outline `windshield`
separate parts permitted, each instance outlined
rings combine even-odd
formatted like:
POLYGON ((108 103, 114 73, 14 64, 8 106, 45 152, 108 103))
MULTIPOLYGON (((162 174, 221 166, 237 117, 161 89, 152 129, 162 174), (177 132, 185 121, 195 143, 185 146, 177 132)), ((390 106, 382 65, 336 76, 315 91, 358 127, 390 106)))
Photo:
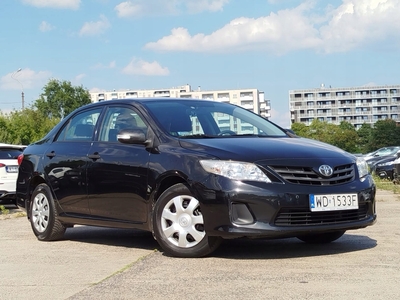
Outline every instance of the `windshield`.
POLYGON ((382 148, 378 150, 371 155, 375 156, 387 156, 396 154, 400 149, 400 147, 385 147, 387 148, 382 148))
POLYGON ((146 102, 144 104, 153 116, 158 124, 168 133, 174 136, 185 138, 242 136, 261 136, 278 137, 287 136, 283 130, 262 117, 237 106, 225 103, 211 101, 183 100, 169 100, 146 102))

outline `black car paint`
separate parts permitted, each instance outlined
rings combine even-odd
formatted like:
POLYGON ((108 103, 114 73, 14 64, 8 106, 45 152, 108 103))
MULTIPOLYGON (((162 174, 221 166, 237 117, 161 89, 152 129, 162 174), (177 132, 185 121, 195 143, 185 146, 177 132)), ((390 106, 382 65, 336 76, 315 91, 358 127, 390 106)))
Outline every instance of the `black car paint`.
POLYGON ((393 164, 386 164, 384 163, 392 163, 398 158, 396 154, 395 156, 389 156, 375 162, 371 165, 371 172, 376 175, 383 179, 393 180, 393 176, 394 166, 393 164), (385 164, 385 165, 381 165, 383 164, 385 164))
MULTIPOLYGON (((112 100, 112 105, 131 105, 141 113, 149 128, 147 134, 148 140, 143 144, 105 143, 97 141, 97 133, 93 136, 94 142, 70 143, 52 143, 57 133, 74 112, 58 125, 42 140, 28 147, 21 165, 17 185, 17 204, 26 210, 30 209, 30 196, 35 186, 41 182, 49 184, 56 200, 59 219, 66 224, 78 224, 152 230, 151 219, 153 204, 165 189, 175 183, 184 182, 188 184, 193 194, 200 201, 207 235, 228 238, 247 236, 252 237, 290 237, 312 232, 321 232, 362 228, 374 223, 376 219, 375 204, 375 186, 370 175, 361 180, 356 175, 351 182, 332 186, 312 186, 312 194, 349 193, 358 192, 360 204, 367 204, 367 217, 361 220, 331 224, 292 226, 276 226, 273 221, 280 209, 285 208, 308 210, 309 203, 310 186, 289 183, 278 176, 268 165, 285 165, 289 163, 296 166, 310 165, 316 169, 322 164, 355 164, 355 157, 335 147, 315 141, 303 139, 289 135, 281 137, 243 137, 239 139, 227 137, 214 138, 185 139, 171 136, 163 132, 158 123, 150 122, 151 117, 142 104, 151 99, 131 101, 112 100), (235 181, 219 176, 207 173, 199 163, 199 159, 215 159, 253 162, 260 166, 276 181, 272 184, 248 181, 235 181), (233 223, 232 206, 245 205, 252 215, 245 218, 242 224, 237 220, 233 223), (56 185, 49 175, 50 171, 60 167, 72 168, 65 171, 65 175, 56 185)), ((98 106, 107 108, 102 102, 81 108, 81 110, 98 106)), ((101 117, 97 124, 101 124, 101 117)))

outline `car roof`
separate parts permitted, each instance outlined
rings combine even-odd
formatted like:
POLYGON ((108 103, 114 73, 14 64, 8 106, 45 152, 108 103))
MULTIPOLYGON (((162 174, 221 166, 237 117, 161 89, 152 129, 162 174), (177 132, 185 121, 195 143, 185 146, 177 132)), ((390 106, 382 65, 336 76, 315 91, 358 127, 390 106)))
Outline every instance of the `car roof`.
POLYGON ((0 148, 8 148, 19 149, 23 149, 27 147, 24 145, 17 145, 4 143, 0 143, 0 148))
POLYGON ((148 98, 130 98, 120 99, 106 100, 89 104, 87 105, 104 105, 114 103, 118 104, 125 103, 137 103, 156 102, 174 102, 179 101, 186 102, 190 101, 203 102, 209 102, 220 103, 220 102, 210 99, 185 98, 160 97, 150 97, 148 98))

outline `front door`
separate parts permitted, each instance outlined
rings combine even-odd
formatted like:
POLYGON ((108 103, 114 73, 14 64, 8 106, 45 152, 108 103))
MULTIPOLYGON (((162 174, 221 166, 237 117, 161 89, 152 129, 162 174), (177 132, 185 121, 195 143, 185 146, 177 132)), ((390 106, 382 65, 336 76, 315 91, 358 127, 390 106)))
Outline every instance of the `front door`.
POLYGON ((98 141, 94 142, 89 151, 90 162, 87 169, 88 195, 89 206, 92 217, 110 221, 142 223, 147 221, 147 207, 146 202, 147 180, 147 170, 149 158, 149 152, 145 149, 144 145, 139 145, 123 144, 117 141, 116 136, 119 130, 127 128, 140 129, 147 133, 147 126, 139 115, 132 107, 114 106, 110 106, 105 114, 98 136, 98 141))

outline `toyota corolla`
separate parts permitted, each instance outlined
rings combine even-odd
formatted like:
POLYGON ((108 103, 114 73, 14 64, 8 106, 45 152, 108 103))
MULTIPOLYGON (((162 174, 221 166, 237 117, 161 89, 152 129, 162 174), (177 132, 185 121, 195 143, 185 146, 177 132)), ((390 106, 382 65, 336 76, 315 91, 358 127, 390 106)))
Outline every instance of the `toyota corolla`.
POLYGON ((66 229, 71 230, 75 224, 124 228, 132 228, 150 231, 164 251, 170 255, 181 257, 199 257, 211 254, 225 238, 284 238, 295 237, 308 243, 329 243, 339 238, 348 230, 354 230, 374 224, 376 220, 375 199, 375 185, 364 160, 335 147, 313 140, 301 138, 254 113, 234 105, 207 100, 160 98, 104 101, 81 107, 65 118, 41 140, 28 146, 19 158, 19 173, 17 183, 17 204, 26 211, 34 234, 41 241, 61 240, 66 229))

